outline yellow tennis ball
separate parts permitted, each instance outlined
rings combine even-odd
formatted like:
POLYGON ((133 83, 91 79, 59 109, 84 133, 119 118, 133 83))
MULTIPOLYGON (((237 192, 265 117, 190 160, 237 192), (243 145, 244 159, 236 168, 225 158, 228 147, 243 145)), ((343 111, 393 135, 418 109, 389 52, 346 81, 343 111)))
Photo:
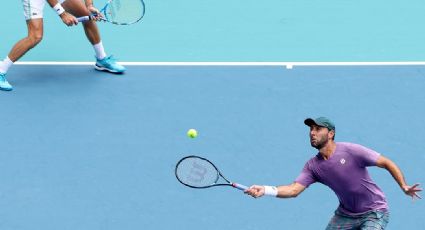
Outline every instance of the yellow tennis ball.
POLYGON ((194 129, 189 129, 187 133, 187 136, 191 138, 196 138, 198 134, 196 130, 194 129))

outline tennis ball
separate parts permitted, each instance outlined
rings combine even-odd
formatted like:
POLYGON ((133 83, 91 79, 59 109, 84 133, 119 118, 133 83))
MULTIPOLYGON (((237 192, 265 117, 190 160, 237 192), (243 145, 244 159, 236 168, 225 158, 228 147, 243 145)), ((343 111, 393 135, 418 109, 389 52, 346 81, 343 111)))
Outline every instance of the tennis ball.
POLYGON ((196 130, 194 129, 189 129, 187 133, 187 136, 190 138, 196 138, 197 136, 198 135, 196 130))

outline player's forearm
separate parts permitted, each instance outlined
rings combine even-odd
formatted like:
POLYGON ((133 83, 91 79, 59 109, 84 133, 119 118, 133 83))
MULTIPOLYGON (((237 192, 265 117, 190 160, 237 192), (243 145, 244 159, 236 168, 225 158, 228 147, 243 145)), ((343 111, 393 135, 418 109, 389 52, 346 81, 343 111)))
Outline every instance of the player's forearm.
POLYGON ((63 16, 67 15, 66 11, 65 10, 61 4, 58 0, 47 0, 48 3, 64 21, 63 16))
POLYGON ((279 198, 292 198, 297 196, 298 195, 297 191, 293 188, 293 185, 283 185, 281 186, 277 186, 278 193, 277 196, 279 198))
POLYGON ((53 8, 54 6, 58 4, 58 0, 47 0, 48 4, 53 8))
POLYGON ((399 168, 396 164, 389 160, 388 161, 385 166, 385 167, 390 173, 395 180, 397 182, 401 189, 404 189, 404 185, 405 187, 407 185, 404 178, 403 174, 399 168))

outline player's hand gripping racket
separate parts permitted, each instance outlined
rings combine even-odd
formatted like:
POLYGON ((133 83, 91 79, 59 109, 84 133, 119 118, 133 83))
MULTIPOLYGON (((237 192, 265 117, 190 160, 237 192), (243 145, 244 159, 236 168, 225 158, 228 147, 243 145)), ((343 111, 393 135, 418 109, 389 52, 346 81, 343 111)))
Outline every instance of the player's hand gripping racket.
POLYGON ((175 168, 175 174, 179 182, 189 187, 194 188, 208 188, 216 186, 231 186, 238 189, 243 190, 249 189, 248 187, 237 183, 233 183, 226 179, 221 173, 218 169, 213 163, 206 159, 198 156, 188 156, 181 159, 177 164, 175 168))
MULTIPOLYGON (((109 22, 114 24, 121 25, 128 25, 136 23, 142 19, 145 13, 145 5, 143 0, 108 0, 106 4, 100 11, 102 15, 101 20, 109 22)), ((99 15, 91 15, 77 18, 78 22, 82 22, 95 19, 99 15)))

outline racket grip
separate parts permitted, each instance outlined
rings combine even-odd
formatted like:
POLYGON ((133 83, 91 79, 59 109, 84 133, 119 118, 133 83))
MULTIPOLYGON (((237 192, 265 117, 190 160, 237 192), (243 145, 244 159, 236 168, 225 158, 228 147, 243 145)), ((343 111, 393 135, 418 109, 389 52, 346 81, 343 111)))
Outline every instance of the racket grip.
POLYGON ((82 16, 84 17, 79 17, 77 18, 78 22, 83 22, 91 20, 91 16, 82 16))
POLYGON ((232 183, 232 186, 240 190, 244 191, 248 189, 248 187, 247 186, 236 183, 232 183))

